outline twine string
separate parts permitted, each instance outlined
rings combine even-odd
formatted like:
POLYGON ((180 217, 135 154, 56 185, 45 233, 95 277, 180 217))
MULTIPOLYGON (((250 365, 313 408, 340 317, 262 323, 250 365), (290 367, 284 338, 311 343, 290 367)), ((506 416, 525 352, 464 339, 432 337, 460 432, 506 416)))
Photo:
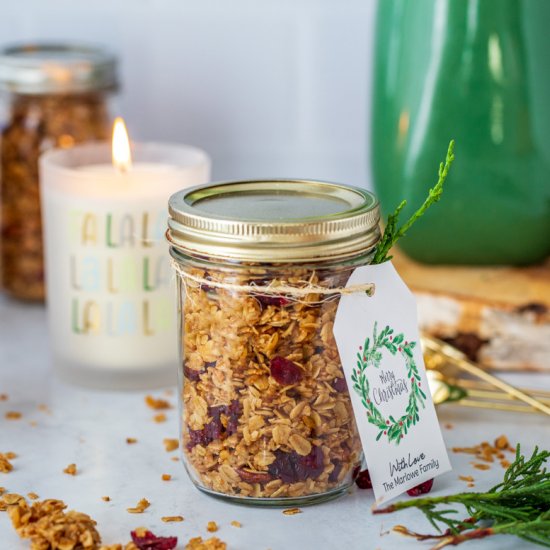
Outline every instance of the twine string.
POLYGON ((341 296, 359 293, 366 293, 369 297, 374 295, 375 289, 375 283, 364 283, 345 287, 327 288, 314 284, 309 281, 302 281, 303 286, 294 286, 286 284, 278 284, 258 285, 253 282, 245 284, 240 284, 216 281, 208 279, 202 276, 196 275, 184 270, 177 261, 172 259, 171 263, 175 270, 181 278, 186 287, 189 280, 200 286, 204 285, 213 288, 217 288, 239 292, 244 292, 256 296, 283 297, 292 299, 293 301, 311 304, 316 302, 309 301, 305 302, 301 299, 313 294, 321 294, 325 299, 318 301, 322 302, 335 299, 341 296))

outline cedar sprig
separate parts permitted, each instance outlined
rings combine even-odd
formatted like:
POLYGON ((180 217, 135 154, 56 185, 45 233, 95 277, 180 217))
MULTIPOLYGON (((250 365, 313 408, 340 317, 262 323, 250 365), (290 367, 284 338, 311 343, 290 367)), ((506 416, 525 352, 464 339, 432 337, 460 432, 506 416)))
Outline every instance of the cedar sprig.
POLYGON ((382 509, 374 510, 374 513, 388 513, 412 507, 420 509, 435 528, 441 533, 437 535, 423 535, 412 532, 401 526, 397 526, 396 531, 415 537, 419 540, 435 539, 440 540, 434 548, 439 549, 444 547, 499 534, 512 534, 534 543, 550 547, 550 475, 545 466, 550 456, 550 452, 536 448, 530 458, 526 459, 521 453, 519 444, 516 449, 516 458, 505 472, 503 481, 484 493, 468 492, 439 497, 431 497, 399 502, 382 509), (466 520, 451 517, 459 512, 454 509, 440 509, 441 505, 451 503, 463 505, 469 516, 466 520), (448 527, 445 531, 441 531, 442 526, 448 527))
POLYGON ((454 158, 454 140, 451 140, 448 147, 446 158, 444 163, 440 163, 438 175, 438 180, 435 186, 430 189, 427 197, 419 209, 410 217, 408 221, 398 228, 397 226, 400 213, 406 205, 408 201, 404 200, 399 204, 394 213, 389 215, 383 234, 377 246, 372 264, 379 264, 392 259, 392 256, 387 256, 390 250, 395 244, 425 212, 431 205, 440 200, 443 190, 443 185, 446 179, 454 158))

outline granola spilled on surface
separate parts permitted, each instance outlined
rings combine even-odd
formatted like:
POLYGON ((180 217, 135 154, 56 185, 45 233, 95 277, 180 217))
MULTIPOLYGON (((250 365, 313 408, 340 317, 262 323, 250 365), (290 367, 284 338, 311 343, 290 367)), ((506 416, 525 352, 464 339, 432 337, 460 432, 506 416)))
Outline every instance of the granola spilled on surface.
POLYGON ((16 494, 4 494, 1 500, 8 513, 14 527, 20 537, 31 541, 31 550, 96 550, 101 540, 96 527, 96 522, 86 514, 75 511, 65 511, 67 506, 63 501, 52 499, 34 502, 30 505, 23 496, 16 494))
POLYGON ((226 543, 222 542, 219 538, 213 537, 209 539, 203 540, 202 537, 197 537, 190 539, 186 546, 185 545, 185 550, 226 550, 227 546, 226 543))
MULTIPOLYGON (((298 301, 282 296, 253 295, 240 291, 187 283, 186 290, 181 288, 183 304, 183 399, 182 447, 193 475, 199 486, 225 495, 268 499, 316 495, 344 488, 351 483, 353 470, 361 464, 361 447, 348 391, 333 334, 333 325, 338 302, 313 293, 298 301)), ((316 271, 294 268, 274 274, 252 266, 242 276, 213 270, 206 271, 194 267, 188 268, 194 276, 222 283, 268 285, 303 285, 305 281, 330 288, 345 285, 351 269, 316 271)))

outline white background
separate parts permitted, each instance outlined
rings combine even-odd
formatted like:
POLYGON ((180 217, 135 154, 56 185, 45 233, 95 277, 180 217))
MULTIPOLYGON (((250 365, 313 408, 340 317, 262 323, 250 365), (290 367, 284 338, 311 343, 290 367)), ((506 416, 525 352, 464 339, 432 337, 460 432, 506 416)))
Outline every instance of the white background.
POLYGON ((120 55, 123 87, 118 108, 126 118, 133 138, 185 142, 203 147, 213 156, 213 179, 272 176, 317 178, 368 186, 368 117, 372 60, 373 23, 376 0, 16 0, 0 0, 0 43, 41 39, 63 39, 105 44, 120 55))

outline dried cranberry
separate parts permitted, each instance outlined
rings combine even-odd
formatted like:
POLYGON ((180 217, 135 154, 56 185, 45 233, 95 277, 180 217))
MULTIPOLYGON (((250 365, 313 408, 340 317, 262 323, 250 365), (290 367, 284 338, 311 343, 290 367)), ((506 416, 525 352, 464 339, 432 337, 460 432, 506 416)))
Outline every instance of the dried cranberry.
POLYGON ((359 472, 356 479, 355 480, 356 485, 361 489, 372 489, 372 483, 370 478, 370 474, 367 468, 364 470, 359 472))
POLYGON ((242 480, 246 482, 253 483, 265 483, 271 481, 271 475, 267 472, 253 472, 243 469, 237 469, 237 472, 242 480))
POLYGON ((290 385, 299 382, 302 378, 302 371, 298 365, 291 361, 279 356, 275 356, 270 363, 271 376, 281 385, 290 385))
MULTIPOLYGON (((216 289, 213 287, 203 283, 201 283, 200 287, 202 291, 203 291, 207 293, 215 293, 216 289)), ((205 274, 204 279, 208 281, 212 281, 213 279, 209 274, 205 274)))
POLYGON ((199 444, 205 446, 211 442, 217 440, 221 440, 235 433, 238 427, 238 421, 242 413, 242 409, 238 400, 234 400, 228 405, 222 405, 214 407, 209 407, 208 413, 213 419, 200 430, 195 430, 189 429, 189 440, 187 444, 187 449, 190 450, 195 446, 199 444), (225 418, 225 422, 222 418, 222 414, 225 418))
POLYGON ((280 296, 257 295, 255 296, 262 306, 262 308, 266 307, 270 305, 278 307, 282 307, 286 306, 290 302, 287 298, 280 296))
POLYGON ((137 546, 138 550, 172 550, 176 548, 177 544, 177 537, 157 537, 150 531, 146 531, 142 536, 138 536, 137 531, 131 531, 131 536, 133 543, 137 546))
POLYGON ((291 483, 303 481, 309 478, 316 479, 324 471, 324 455, 320 447, 313 447, 312 451, 306 456, 302 456, 294 451, 287 453, 280 450, 275 451, 276 459, 269 467, 269 473, 275 478, 281 479, 284 483, 291 483))
POLYGON ((342 469, 342 463, 338 460, 336 459, 331 462, 334 464, 334 468, 330 474, 328 480, 329 478, 329 482, 336 482, 342 469))
POLYGON ((417 496, 429 493, 431 490, 433 485, 434 479, 432 478, 416 486, 411 489, 407 490, 407 494, 410 496, 417 496))
POLYGON ((204 363, 203 369, 199 370, 192 369, 184 365, 184 373, 185 377, 192 381, 196 382, 200 380, 200 375, 206 372, 208 368, 216 367, 216 361, 211 361, 213 362, 208 362, 204 363))
POLYGON ((184 366, 184 376, 191 381, 196 382, 200 380, 200 375, 205 371, 192 369, 186 366, 184 366))
POLYGON ((347 391, 347 384, 345 379, 343 378, 335 378, 332 383, 332 385, 333 389, 339 393, 343 393, 347 391))

